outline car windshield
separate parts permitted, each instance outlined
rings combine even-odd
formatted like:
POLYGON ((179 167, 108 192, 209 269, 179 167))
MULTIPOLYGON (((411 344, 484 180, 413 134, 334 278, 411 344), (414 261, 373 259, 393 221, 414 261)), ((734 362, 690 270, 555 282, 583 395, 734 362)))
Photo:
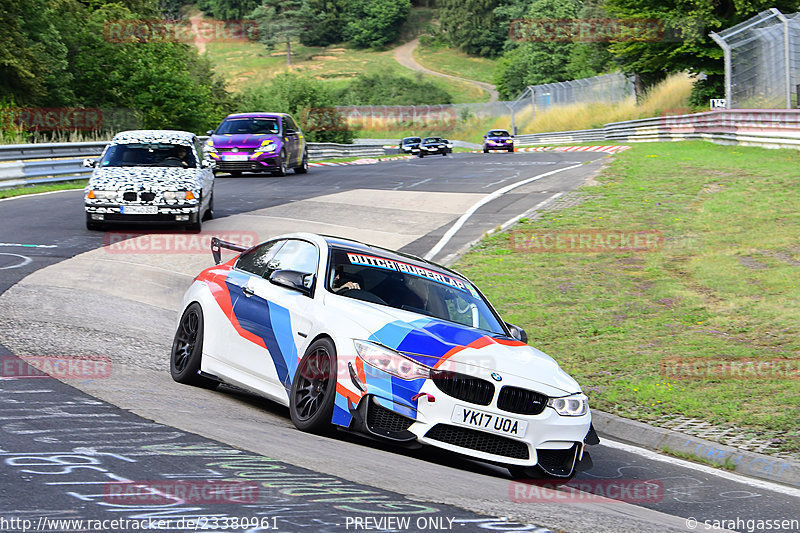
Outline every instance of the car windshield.
POLYGON ((508 131, 502 130, 491 130, 493 131, 489 131, 487 135, 490 137, 508 137, 509 135, 508 131))
POLYGON ((102 157, 101 167, 124 167, 139 166, 162 167, 197 168, 197 163, 190 146, 181 144, 161 143, 128 143, 111 145, 102 157))
POLYGON ((416 144, 421 142, 421 139, 418 137, 410 137, 412 138, 407 138, 403 139, 403 144, 416 144))
POLYGON ((278 134, 280 130, 279 127, 279 119, 276 117, 242 117, 240 118, 233 118, 225 119, 219 126, 214 133, 219 134, 278 134))
POLYGON ((374 255, 334 248, 331 252, 332 257, 327 278, 327 288, 338 295, 392 307, 484 330, 496 335, 506 335, 500 322, 489 306, 474 287, 465 280, 408 263, 374 255))
POLYGON ((443 141, 439 138, 435 137, 429 137, 431 138, 427 138, 422 142, 425 143, 436 143, 441 142, 443 141))

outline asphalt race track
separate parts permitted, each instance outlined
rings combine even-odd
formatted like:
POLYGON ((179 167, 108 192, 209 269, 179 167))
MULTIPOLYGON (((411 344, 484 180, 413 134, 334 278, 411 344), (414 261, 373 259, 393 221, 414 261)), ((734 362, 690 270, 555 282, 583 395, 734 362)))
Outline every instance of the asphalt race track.
MULTIPOLYGON (((195 274, 212 263, 210 252, 172 253, 150 247, 102 248, 112 235, 85 230, 81 191, 69 191, 0 201, 0 354, 5 368, 25 368, 14 356, 102 356, 110 361, 110 374, 90 380, 11 379, 7 372, 0 376, 0 531, 45 530, 134 531, 134 526, 101 520, 143 520, 149 529, 179 531, 609 531, 691 531, 694 518, 703 532, 705 520, 797 519, 798 490, 728 474, 724 476, 671 458, 657 460, 615 444, 592 447, 595 468, 576 477, 595 486, 617 482, 659 487, 658 496, 626 503, 562 497, 511 481, 505 469, 430 450, 409 451, 341 433, 323 437, 297 432, 284 408, 230 388, 211 391, 174 384, 168 373, 168 356, 181 296, 195 274), (236 479, 237 498, 160 499, 114 493, 115 487, 147 482, 230 485, 236 479), (100 521, 57 525, 44 519, 79 519, 100 521)), ((371 165, 312 168, 308 175, 218 177, 215 193, 215 217, 203 229, 262 240, 276 234, 300 230, 342 235, 420 255, 436 250, 434 260, 448 262, 483 234, 546 205, 581 185, 602 166, 604 153, 477 153, 386 162, 371 165), (519 185, 475 209, 489 194, 513 184, 519 185)))

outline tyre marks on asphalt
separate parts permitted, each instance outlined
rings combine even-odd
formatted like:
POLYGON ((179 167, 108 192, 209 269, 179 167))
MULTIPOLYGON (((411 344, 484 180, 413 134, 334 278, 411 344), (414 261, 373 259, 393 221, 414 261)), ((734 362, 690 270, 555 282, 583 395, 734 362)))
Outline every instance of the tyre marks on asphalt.
POLYGON ((93 398, 54 379, 4 379, 0 415, 0 481, 7 487, 20 487, 26 498, 5 503, 13 508, 0 508, 0 518, 18 520, 16 529, 22 529, 26 519, 28 528, 59 530, 71 529, 106 530, 154 529, 179 531, 218 530, 337 532, 368 529, 399 530, 441 530, 465 532, 493 530, 549 532, 545 528, 513 522, 505 518, 483 516, 451 506, 411 500, 398 494, 298 467, 235 448, 144 419, 93 398), (81 525, 53 520, 84 520, 81 525))

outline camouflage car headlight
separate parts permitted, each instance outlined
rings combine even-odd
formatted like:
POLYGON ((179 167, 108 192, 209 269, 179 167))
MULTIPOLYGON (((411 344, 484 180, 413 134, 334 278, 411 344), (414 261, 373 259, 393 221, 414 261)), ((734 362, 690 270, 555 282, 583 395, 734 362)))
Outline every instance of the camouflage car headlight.
POLYGON ((277 148, 277 144, 273 141, 263 141, 261 147, 260 146, 260 151, 265 152, 274 152, 277 148))
POLYGON ((173 202, 176 201, 190 200, 195 199, 195 195, 190 191, 182 190, 180 191, 166 191, 162 193, 162 195, 165 201, 173 202))
POLYGON ((90 190, 86 197, 89 199, 93 199, 107 201, 116 200, 118 196, 118 192, 116 191, 94 190, 90 190))

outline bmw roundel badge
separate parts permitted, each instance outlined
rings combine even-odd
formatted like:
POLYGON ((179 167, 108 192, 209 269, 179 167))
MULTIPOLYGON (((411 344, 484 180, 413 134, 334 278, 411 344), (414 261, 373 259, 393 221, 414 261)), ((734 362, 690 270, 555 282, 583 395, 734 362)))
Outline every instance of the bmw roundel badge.
POLYGON ((492 374, 491 372, 491 377, 496 381, 502 381, 502 376, 495 372, 493 372, 492 374))

